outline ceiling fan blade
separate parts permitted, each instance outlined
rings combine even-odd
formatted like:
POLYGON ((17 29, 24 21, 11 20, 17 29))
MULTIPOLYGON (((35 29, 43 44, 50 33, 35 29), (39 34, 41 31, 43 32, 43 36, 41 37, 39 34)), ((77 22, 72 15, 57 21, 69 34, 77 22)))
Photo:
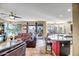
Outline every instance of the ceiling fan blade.
POLYGON ((21 18, 23 17, 15 16, 13 17, 16 18, 21 18))
POLYGON ((17 18, 21 18, 23 17, 15 16, 17 15, 12 12, 9 13, 11 14, 1 13, 0 14, 1 15, 2 15, 10 18, 15 20, 17 18))
POLYGON ((1 15, 7 15, 9 14, 1 13, 0 14, 1 15))

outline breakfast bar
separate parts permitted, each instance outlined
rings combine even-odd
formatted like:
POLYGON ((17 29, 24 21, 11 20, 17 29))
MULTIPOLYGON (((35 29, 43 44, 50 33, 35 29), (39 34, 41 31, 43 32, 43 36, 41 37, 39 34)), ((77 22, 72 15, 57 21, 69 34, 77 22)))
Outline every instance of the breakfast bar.
POLYGON ((11 41, 0 43, 0 56, 25 56, 26 47, 26 43, 22 41, 13 40, 11 41))

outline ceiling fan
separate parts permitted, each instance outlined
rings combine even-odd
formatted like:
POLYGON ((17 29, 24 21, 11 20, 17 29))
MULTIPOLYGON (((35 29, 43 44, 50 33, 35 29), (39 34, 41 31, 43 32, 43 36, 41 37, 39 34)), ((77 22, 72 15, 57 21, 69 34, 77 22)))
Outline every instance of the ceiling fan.
POLYGON ((1 13, 0 14, 1 15, 8 15, 8 17, 15 20, 16 18, 20 18, 19 19, 23 17, 18 16, 12 12, 9 13, 11 14, 1 13))

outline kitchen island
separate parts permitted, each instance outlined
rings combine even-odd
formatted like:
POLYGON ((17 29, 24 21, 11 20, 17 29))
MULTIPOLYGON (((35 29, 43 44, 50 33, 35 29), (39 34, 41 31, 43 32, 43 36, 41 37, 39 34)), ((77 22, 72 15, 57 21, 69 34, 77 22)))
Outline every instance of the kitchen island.
POLYGON ((66 56, 70 55, 70 51, 71 47, 70 47, 72 43, 72 36, 67 35, 63 36, 64 35, 59 35, 55 34, 57 35, 49 35, 47 39, 47 43, 51 44, 49 45, 50 47, 51 53, 57 56, 66 56))
POLYGON ((1 43, 0 44, 0 56, 25 56, 26 47, 26 43, 22 41, 12 40, 13 41, 8 41, 1 43))

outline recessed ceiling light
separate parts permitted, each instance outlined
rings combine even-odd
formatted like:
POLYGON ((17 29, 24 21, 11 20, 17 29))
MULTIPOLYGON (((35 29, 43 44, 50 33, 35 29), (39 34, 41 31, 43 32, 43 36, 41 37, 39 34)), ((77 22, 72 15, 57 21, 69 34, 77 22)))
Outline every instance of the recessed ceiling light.
POLYGON ((71 12, 71 9, 66 10, 69 12, 71 12))

